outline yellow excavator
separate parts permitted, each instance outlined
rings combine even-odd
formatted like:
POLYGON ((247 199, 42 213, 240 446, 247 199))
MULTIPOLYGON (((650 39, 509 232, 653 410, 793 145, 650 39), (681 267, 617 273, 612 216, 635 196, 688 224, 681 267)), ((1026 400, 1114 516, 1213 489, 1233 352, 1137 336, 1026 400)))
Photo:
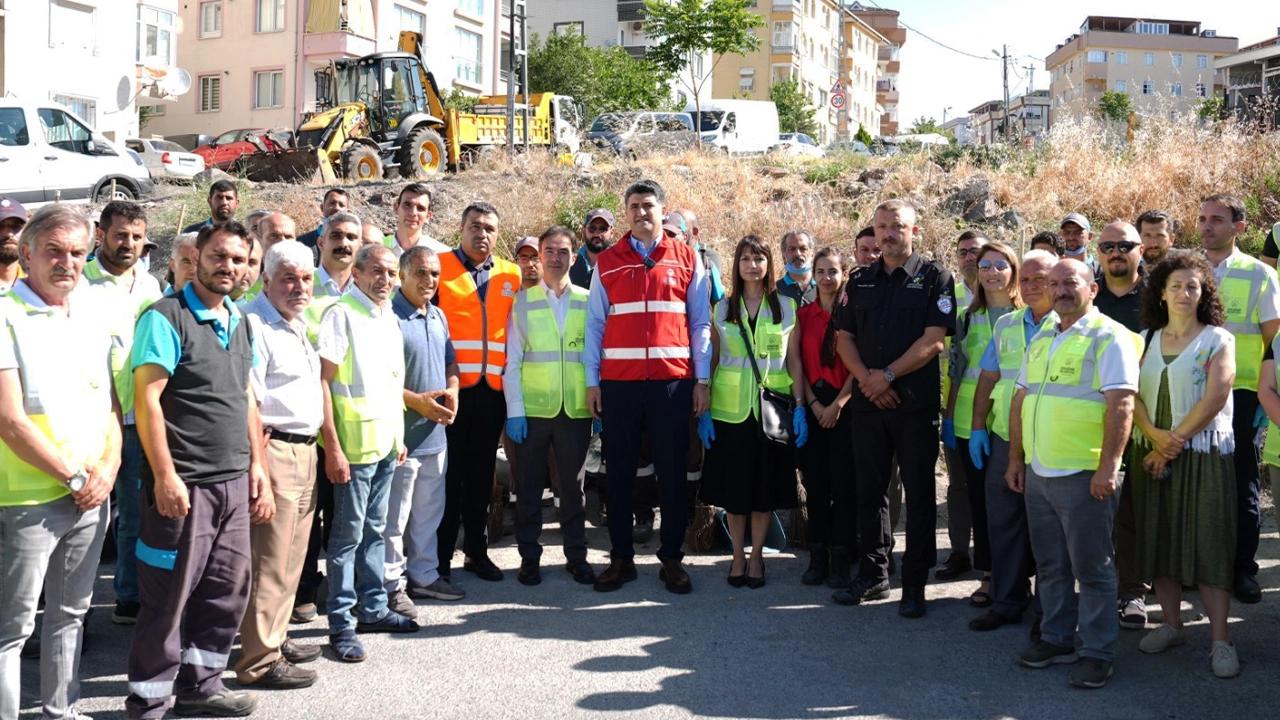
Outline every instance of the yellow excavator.
MULTIPOLYGON (((329 183, 340 177, 356 181, 398 177, 415 179, 466 166, 486 150, 505 146, 507 139, 507 96, 480 97, 471 113, 445 107, 438 85, 423 59, 421 34, 404 30, 399 37, 400 52, 377 53, 357 58, 334 60, 323 73, 318 73, 319 110, 300 125, 294 135, 295 147, 281 152, 264 152, 243 156, 238 170, 251 180, 272 181, 318 180, 329 183)), ((564 154, 578 152, 580 112, 571 97, 540 93, 529 96, 529 143, 564 154)), ((524 97, 516 96, 515 136, 521 145, 524 137, 524 97)))

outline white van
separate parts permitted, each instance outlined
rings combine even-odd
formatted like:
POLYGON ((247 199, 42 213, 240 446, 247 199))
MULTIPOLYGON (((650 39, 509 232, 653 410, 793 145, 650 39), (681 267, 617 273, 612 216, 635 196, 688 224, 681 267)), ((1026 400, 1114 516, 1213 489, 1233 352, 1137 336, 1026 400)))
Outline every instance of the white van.
POLYGON ((774 102, 732 99, 714 100, 702 102, 700 114, 691 102, 684 110, 694 115, 695 123, 701 134, 703 146, 716 148, 732 155, 764 154, 778 143, 779 129, 777 110, 774 102))
POLYGON ((0 195, 8 195, 29 206, 38 206, 46 202, 129 199, 147 196, 152 192, 153 185, 144 167, 121 146, 117 146, 91 129, 68 109, 54 102, 25 102, 10 98, 0 98, 0 195))

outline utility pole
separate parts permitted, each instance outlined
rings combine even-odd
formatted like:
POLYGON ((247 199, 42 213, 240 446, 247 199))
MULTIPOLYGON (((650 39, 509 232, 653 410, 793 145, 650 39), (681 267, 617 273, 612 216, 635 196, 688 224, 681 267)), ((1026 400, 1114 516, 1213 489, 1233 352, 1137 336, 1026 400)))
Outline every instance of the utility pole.
MULTIPOLYGON (((528 78, 527 23, 526 0, 512 0, 513 8, 513 16, 518 14, 519 32, 519 41, 517 47, 516 38, 512 37, 512 46, 515 53, 520 58, 520 87, 523 100, 523 142, 525 151, 529 151, 530 139, 529 135, 530 113, 530 106, 531 102, 528 78)), ((554 134, 554 124, 550 129, 554 134)))
MULTIPOLYGON (((844 84, 844 65, 846 57, 845 18, 845 13, 850 11, 840 1, 838 15, 839 49, 839 56, 836 70, 837 82, 844 84)), ((846 139, 851 136, 849 124, 847 106, 843 106, 837 112, 837 140, 846 139)))
POLYGON ((506 116, 507 123, 506 144, 508 153, 514 152, 515 142, 515 89, 516 67, 516 15, 513 1, 511 2, 509 17, 509 36, 510 40, 508 48, 507 59, 508 66, 506 116))
POLYGON ((1004 140, 1007 144, 1010 138, 1009 115, 1010 100, 1008 75, 1009 65, 1009 60, 1007 44, 1002 45, 1002 61, 1004 100, 1003 119, 1004 140))

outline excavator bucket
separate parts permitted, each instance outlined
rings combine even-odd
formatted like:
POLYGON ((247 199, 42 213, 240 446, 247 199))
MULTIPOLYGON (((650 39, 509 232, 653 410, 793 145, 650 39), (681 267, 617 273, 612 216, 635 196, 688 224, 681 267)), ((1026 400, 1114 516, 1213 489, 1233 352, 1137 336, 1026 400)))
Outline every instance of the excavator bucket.
POLYGON ((321 150, 311 148, 258 152, 245 155, 238 160, 237 173, 251 181, 260 182, 316 183, 334 181, 334 174, 331 165, 321 150))

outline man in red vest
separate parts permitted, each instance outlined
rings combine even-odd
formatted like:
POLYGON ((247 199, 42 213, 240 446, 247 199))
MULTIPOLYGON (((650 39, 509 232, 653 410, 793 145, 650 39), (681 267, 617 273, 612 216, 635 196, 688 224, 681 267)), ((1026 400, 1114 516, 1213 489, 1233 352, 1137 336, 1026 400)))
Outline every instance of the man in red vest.
POLYGON ((657 554, 663 566, 658 576, 670 592, 683 594, 693 589, 688 573, 682 567, 682 546, 688 518, 685 466, 688 443, 688 418, 708 410, 711 354, 708 277, 695 251, 686 244, 663 238, 664 190, 655 181, 641 180, 628 187, 624 195, 624 213, 632 230, 598 256, 589 294, 585 360, 588 408, 603 423, 612 561, 595 582, 595 591, 613 591, 637 577, 634 561, 632 496, 642 432, 648 434, 660 490, 661 544, 657 554))

